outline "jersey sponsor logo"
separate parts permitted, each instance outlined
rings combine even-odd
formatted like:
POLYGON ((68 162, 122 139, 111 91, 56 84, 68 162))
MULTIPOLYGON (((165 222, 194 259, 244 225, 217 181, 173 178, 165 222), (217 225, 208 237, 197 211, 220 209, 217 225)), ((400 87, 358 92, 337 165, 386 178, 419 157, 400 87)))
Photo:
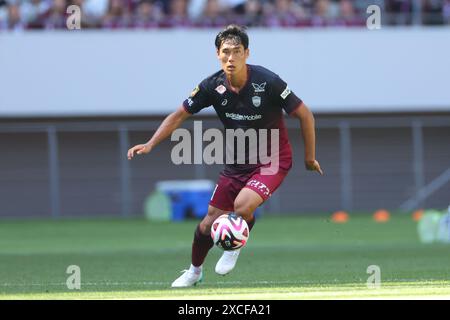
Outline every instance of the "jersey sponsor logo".
POLYGON ((252 85, 255 91, 254 92, 256 93, 265 92, 265 90, 266 82, 260 84, 252 83, 252 85))
POLYGON ((199 86, 198 86, 196 87, 195 87, 193 91, 191 93, 189 97, 191 98, 195 96, 200 90, 199 86))
POLYGON ((214 89, 220 94, 222 94, 226 91, 226 87, 222 85, 220 85, 214 89))
POLYGON ((288 87, 287 85, 286 88, 283 92, 282 92, 280 96, 283 98, 281 99, 286 99, 286 98, 291 92, 291 91, 288 87))
POLYGON ((255 107, 259 107, 261 104, 261 97, 257 96, 253 96, 252 99, 253 104, 255 107))
POLYGON ((252 120, 250 121, 261 119, 262 117, 263 116, 259 114, 253 115, 244 115, 232 113, 225 113, 225 115, 227 118, 231 118, 233 120, 252 120))

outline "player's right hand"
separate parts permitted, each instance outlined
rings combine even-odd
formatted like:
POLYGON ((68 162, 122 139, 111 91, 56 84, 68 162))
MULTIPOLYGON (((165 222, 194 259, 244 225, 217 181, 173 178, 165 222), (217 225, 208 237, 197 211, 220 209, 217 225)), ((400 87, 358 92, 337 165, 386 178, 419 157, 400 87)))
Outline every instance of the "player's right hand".
POLYGON ((128 158, 128 160, 131 160, 133 157, 135 152, 139 155, 143 154, 147 154, 151 151, 151 147, 149 145, 145 144, 138 144, 140 145, 136 145, 128 150, 127 154, 128 158))

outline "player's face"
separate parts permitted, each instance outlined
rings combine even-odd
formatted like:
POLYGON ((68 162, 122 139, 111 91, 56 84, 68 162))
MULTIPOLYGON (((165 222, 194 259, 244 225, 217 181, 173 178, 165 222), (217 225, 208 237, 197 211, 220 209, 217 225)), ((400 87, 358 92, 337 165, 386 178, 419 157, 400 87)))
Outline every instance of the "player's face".
POLYGON ((220 62, 223 70, 228 76, 232 76, 240 74, 243 70, 246 65, 246 61, 249 55, 249 49, 244 49, 244 46, 241 44, 237 45, 234 41, 224 41, 221 46, 217 53, 220 62))

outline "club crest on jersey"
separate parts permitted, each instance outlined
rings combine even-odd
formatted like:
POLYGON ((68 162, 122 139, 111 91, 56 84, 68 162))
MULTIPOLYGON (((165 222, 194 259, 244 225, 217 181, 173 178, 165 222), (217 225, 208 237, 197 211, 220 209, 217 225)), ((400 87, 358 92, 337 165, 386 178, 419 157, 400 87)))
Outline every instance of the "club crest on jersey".
POLYGON ((255 107, 259 107, 261 104, 261 97, 257 96, 253 96, 252 99, 253 104, 255 107))
POLYGON ((214 89, 220 94, 223 94, 226 90, 225 86, 221 85, 219 85, 219 86, 214 89))
POLYGON ((195 96, 199 91, 200 89, 198 85, 197 88, 196 86, 192 92, 191 91, 190 98, 191 98, 195 96))
POLYGON ((252 83, 252 85, 255 91, 255 93, 265 92, 265 90, 266 82, 260 84, 252 83))

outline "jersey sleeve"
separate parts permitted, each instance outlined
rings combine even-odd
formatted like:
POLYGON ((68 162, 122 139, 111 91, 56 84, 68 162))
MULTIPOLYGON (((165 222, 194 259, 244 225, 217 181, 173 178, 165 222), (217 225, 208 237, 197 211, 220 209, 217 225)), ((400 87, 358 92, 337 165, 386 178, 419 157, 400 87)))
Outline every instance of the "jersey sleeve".
POLYGON ((284 109, 287 114, 290 114, 302 104, 302 100, 291 91, 286 82, 282 80, 279 76, 276 76, 272 84, 272 96, 275 103, 284 109))
POLYGON ((204 80, 196 87, 194 89, 186 100, 184 100, 183 105, 186 111, 192 114, 198 113, 201 110, 212 105, 209 93, 208 93, 206 80, 204 80))

